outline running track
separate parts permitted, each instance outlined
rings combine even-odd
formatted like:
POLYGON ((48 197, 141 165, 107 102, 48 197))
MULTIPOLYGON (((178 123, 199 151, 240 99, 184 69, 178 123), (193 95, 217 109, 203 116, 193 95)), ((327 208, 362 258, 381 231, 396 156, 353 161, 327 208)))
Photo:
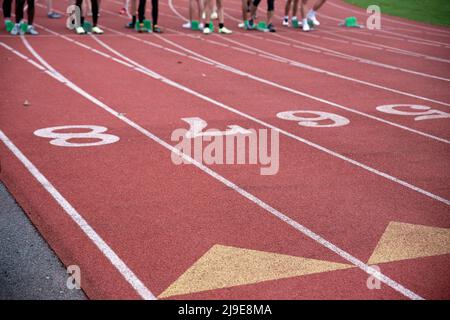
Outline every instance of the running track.
MULTIPOLYGON (((227 1, 227 25, 236 32, 231 37, 207 36, 180 28, 187 15, 187 0, 165 0, 160 2, 160 24, 167 29, 164 35, 138 35, 123 28, 128 18, 116 14, 121 4, 117 1, 104 1, 100 22, 107 32, 101 36, 74 36, 61 21, 47 21, 43 7, 36 8, 40 36, 23 38, 0 34, 1 92, 0 125, 1 179, 66 266, 78 264, 82 273, 82 287, 90 298, 282 299, 448 299, 450 291, 448 272, 450 265, 450 129, 450 30, 384 16, 382 31, 338 29, 336 21, 355 14, 363 23, 365 12, 335 0, 323 7, 320 30, 306 34, 279 26, 284 4, 277 3, 276 34, 239 31, 236 26, 240 16, 238 0, 227 1), (280 163, 277 175, 262 176, 257 165, 203 165, 198 163, 176 166, 171 162, 172 132, 178 128, 187 128, 186 117, 201 117, 212 128, 226 129, 229 125, 277 131, 280 138, 280 163), (101 126, 121 140, 106 145, 74 148, 57 146, 33 133, 38 129, 73 125, 101 126), (298 110, 334 113, 350 122, 340 127, 306 127, 276 116, 281 112, 298 110), (417 111, 411 105, 426 106, 436 118, 417 121, 417 111), (404 115, 382 112, 376 107, 400 103, 404 115), (381 282, 379 289, 368 289, 368 281, 381 282)), ((61 2, 56 9, 66 11, 61 2)), ((71 139, 82 144, 87 139, 71 139)))

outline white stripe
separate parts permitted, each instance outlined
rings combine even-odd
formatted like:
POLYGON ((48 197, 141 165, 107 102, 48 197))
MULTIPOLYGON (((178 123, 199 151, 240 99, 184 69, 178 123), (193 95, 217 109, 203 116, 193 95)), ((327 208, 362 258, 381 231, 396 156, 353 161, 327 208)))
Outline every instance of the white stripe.
MULTIPOLYGON (((217 61, 204 56, 182 46, 170 40, 160 37, 160 39, 180 49, 207 61, 228 71, 273 86, 288 92, 315 100, 359 115, 377 121, 426 137, 432 139, 445 143, 450 144, 449 140, 398 124, 354 109, 349 108, 339 104, 311 95, 289 87, 284 86, 275 82, 261 78, 221 63, 217 61)), ((364 81, 350 78, 342 75, 329 72, 319 68, 313 67, 273 54, 272 54, 224 37, 223 39, 232 43, 235 43, 251 50, 261 53, 259 56, 273 60, 278 62, 287 63, 293 66, 333 76, 347 80, 351 80, 363 84, 369 84, 364 81)), ((378 88, 384 88, 384 87, 373 84, 368 85, 378 88)), ((398 93, 397 90, 386 88, 389 90, 398 93)))
MULTIPOLYGON (((131 120, 111 108, 86 92, 68 80, 66 85, 79 94, 117 118, 124 122, 152 140, 191 163, 201 170, 265 210, 302 233, 340 256, 347 261, 386 284, 410 299, 418 300, 422 300, 423 298, 376 270, 372 268, 342 249, 336 246, 311 230, 285 215, 256 197, 225 178, 209 168, 183 153, 178 149, 172 146, 131 120)), ((49 66, 51 71, 62 77, 64 77, 49 65, 42 57, 37 54, 24 37, 21 38, 26 44, 31 53, 45 66, 49 66)), ((183 87, 167 79, 162 80, 181 88, 183 87)), ((94 36, 93 36, 101 45, 103 43, 94 36)), ((127 60, 132 63, 131 59, 124 57, 127 60)))
MULTIPOLYGON (((352 159, 344 156, 336 152, 310 141, 288 132, 240 111, 199 93, 160 75, 158 73, 154 72, 123 55, 105 44, 93 35, 94 39, 107 49, 123 59, 141 69, 144 73, 153 78, 196 96, 217 106, 232 112, 274 130, 291 138, 304 143, 312 147, 343 160, 396 183, 450 206, 450 200, 441 197, 388 174, 352 159)), ((222 64, 216 64, 216 67, 244 76, 251 78, 256 78, 239 70, 238 70, 222 64)), ((258 78, 261 82, 270 84, 270 81, 258 78)), ((312 98, 325 103, 321 98, 312 98)), ((46 28, 50 32, 57 34, 57 33, 46 28)), ((160 38, 165 41, 170 41, 161 37, 160 38)), ((206 58, 209 61, 214 62, 212 59, 206 58)), ((62 34, 61 38, 66 38, 62 34)), ((280 85, 274 84, 276 86, 280 85)))
MULTIPOLYGON (((165 83, 198 97, 215 105, 258 123, 264 126, 277 131, 282 134, 304 143, 312 147, 371 172, 403 186, 441 202, 447 205, 450 205, 450 200, 441 197, 388 174, 354 160, 322 146, 281 129, 272 125, 233 108, 195 91, 186 87, 150 70, 115 50, 110 47, 93 35, 94 39, 101 45, 119 57, 141 69, 151 77, 156 79, 161 80, 165 83)), ((222 64, 216 64, 217 67, 230 71, 234 73, 252 78, 254 77, 241 71, 222 64)), ((259 79, 264 83, 270 82, 266 80, 259 79)))
POLYGON ((42 186, 63 209, 67 214, 80 228, 83 232, 95 245, 119 272, 125 279, 136 291, 144 299, 152 300, 157 299, 129 268, 122 260, 78 212, 60 193, 44 175, 38 170, 0 129, 0 139, 6 146, 20 161, 31 174, 42 186))

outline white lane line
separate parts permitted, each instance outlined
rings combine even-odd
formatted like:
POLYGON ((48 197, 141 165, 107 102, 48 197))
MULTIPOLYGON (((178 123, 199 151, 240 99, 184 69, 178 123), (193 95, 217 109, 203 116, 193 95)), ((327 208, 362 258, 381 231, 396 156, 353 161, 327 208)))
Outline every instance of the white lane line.
MULTIPOLYGON (((52 67, 28 44, 26 39, 23 36, 22 39, 34 57, 58 77, 67 80, 64 84, 96 105, 112 115, 135 129, 147 137, 194 165, 201 170, 255 204, 268 212, 280 220, 286 223, 306 236, 332 251, 347 261, 351 263, 370 275, 371 275, 400 293, 409 298, 415 300, 423 300, 423 298, 380 272, 367 265, 349 253, 333 244, 311 230, 272 207, 261 200, 209 168, 192 158, 183 153, 179 150, 139 125, 97 99, 70 81, 52 67)), ((177 84, 167 79, 161 79, 166 83, 170 82, 175 85, 177 84)), ((157 74, 150 72, 150 76, 157 76, 157 74)), ((148 72, 143 69, 139 69, 143 72, 148 72)), ((179 84, 178 87, 183 87, 179 84)))
MULTIPOLYGON (((298 43, 302 45, 305 50, 305 46, 317 49, 323 53, 327 52, 336 54, 335 57, 348 60, 350 58, 355 61, 391 70, 404 72, 407 73, 443 81, 450 82, 450 79, 429 74, 408 69, 387 64, 378 62, 372 60, 351 55, 338 51, 306 43, 277 34, 273 34, 272 36, 278 37, 291 43, 298 43)), ((446 106, 450 106, 450 103, 445 102, 425 97, 412 94, 404 91, 398 90, 369 82, 338 74, 325 70, 322 71, 329 72, 332 76, 338 75, 346 77, 346 80, 357 81, 366 85, 375 86, 380 89, 381 89, 423 100, 446 106)), ((172 0, 168 0, 171 10, 179 17, 183 17, 172 4, 172 0)), ((243 33, 242 35, 250 37, 274 42, 273 40, 262 37, 257 37, 250 34, 243 33)), ((301 64, 310 67, 314 67, 303 63, 301 64)), ((172 31, 180 33, 179 31, 174 30, 172 31)), ((228 40, 228 38, 223 37, 223 39, 228 40)), ((288 45, 285 42, 284 45, 288 45)))
MULTIPOLYGON (((429 138, 448 144, 450 144, 449 140, 439 137, 414 129, 377 117, 330 101, 314 96, 305 93, 256 76, 234 68, 204 56, 182 46, 170 40, 160 37, 163 41, 172 45, 199 58, 209 62, 224 70, 233 72, 245 77, 249 77, 254 80, 261 82, 261 78, 265 83, 295 94, 303 96, 359 115, 377 121, 429 138)), ((258 52, 260 57, 276 61, 276 62, 285 63, 292 66, 301 68, 344 79, 353 81, 364 84, 369 84, 363 81, 326 71, 322 69, 309 66, 296 61, 285 58, 244 44, 228 38, 222 37, 222 39, 246 48, 255 52, 258 52)), ((370 86, 380 89, 384 89, 396 93, 403 93, 403 92, 396 90, 369 83, 370 86)), ((132 37, 115 30, 118 33, 138 41, 147 42, 138 38, 132 37)), ((410 95, 415 98, 420 98, 414 95, 410 95)), ((231 47, 230 48, 235 49, 235 47, 231 47)))
MULTIPOLYGON (((337 58, 359 62, 372 65, 378 67, 386 68, 392 70, 405 72, 420 76, 428 77, 444 81, 450 81, 449 79, 427 74, 382 63, 350 55, 337 51, 308 44, 278 35, 274 35, 284 39, 298 43, 302 43, 303 46, 306 45, 319 48, 323 50, 323 54, 331 55, 337 58)), ((332 71, 322 70, 331 76, 338 76, 346 80, 353 81, 366 85, 374 87, 418 99, 446 106, 450 106, 450 103, 445 102, 417 95, 403 91, 387 87, 362 80, 331 72, 332 71)), ((271 39, 259 37, 249 34, 243 34, 249 37, 285 45, 285 46, 289 46, 288 44, 271 39)), ((171 0, 169 0, 168 5, 177 16, 187 21, 175 8, 171 0)), ((309 50, 318 53, 322 50, 309 49, 311 48, 297 46, 291 44, 294 48, 305 50, 309 50)), ((310 71, 316 71, 318 68, 302 63, 300 64, 316 69, 310 71)), ((113 12, 106 10, 107 13, 114 15, 121 16, 113 12)), ((169 29, 175 33, 184 34, 177 30, 169 29)), ((107 29, 116 31, 116 30, 109 28, 107 29)), ((383 50, 380 47, 376 49, 383 50)), ((119 32, 119 34, 124 35, 123 33, 119 32)), ((149 41, 147 44, 152 45, 149 41)), ((210 39, 205 41, 211 41, 210 39)))
MULTIPOLYGON (((450 60, 437 57, 431 56, 424 54, 423 54, 419 57, 423 58, 430 59, 442 62, 449 63, 450 63, 450 60)), ((342 19, 337 19, 326 15, 322 13, 319 13, 319 16, 330 20, 341 22, 342 19)), ((234 8, 226 7, 226 11, 231 11, 240 12, 234 8)), ((315 35, 309 34, 308 33, 308 37, 323 38, 323 37, 315 35)), ((282 19, 283 17, 279 15, 275 14, 274 16, 275 18, 282 19)), ((241 21, 227 14, 224 15, 226 15, 231 19, 241 21)), ((350 38, 356 41, 364 41, 357 38, 352 37, 350 38)), ((407 41, 406 40, 405 38, 397 38, 397 40, 407 41)), ((339 35, 335 32, 331 33, 334 37, 339 35)), ((443 46, 447 45, 448 47, 448 44, 442 43, 438 46, 443 46)), ((172 6, 172 8, 177 8, 184 9, 186 8, 181 8, 177 6, 172 6)), ((426 41, 433 41, 431 40, 427 40, 421 39, 419 40, 426 41)), ((389 48, 393 49, 397 49, 399 48, 391 47, 389 48)), ((383 46, 383 45, 378 43, 375 45, 378 45, 383 46)), ((385 30, 384 29, 379 32, 385 32, 385 30)), ((324 32, 323 28, 320 32, 324 32)), ((352 46, 355 43, 351 42, 352 46)), ((352 32, 349 30, 345 30, 350 32, 352 32)), ((407 36, 405 35, 405 37, 409 37, 407 36)), ((370 43, 368 42, 366 41, 366 43, 370 43)), ((374 34, 377 36, 379 35, 374 34)), ((395 37, 390 37, 393 38, 395 37)), ((413 53, 415 52, 410 52, 413 53)))
MULTIPOLYGON (((171 80, 139 64, 135 61, 127 57, 108 46, 104 42, 100 41, 97 37, 93 36, 94 39, 105 48, 119 57, 132 64, 139 72, 139 69, 149 76, 188 93, 217 106, 246 118, 266 127, 277 131, 282 134, 335 157, 387 179, 445 204, 450 206, 450 200, 446 199, 386 173, 347 157, 320 145, 284 130, 231 107, 191 89, 171 80)), ((239 75, 244 75, 250 78, 255 78, 236 69, 230 68, 224 65, 216 65, 216 67, 235 73, 239 75)), ((64 39, 75 44, 79 42, 63 35, 59 35, 64 39)), ((133 36, 127 36, 136 39, 145 43, 149 42, 133 36)), ((47 28, 43 28, 47 31, 54 34, 59 34, 47 28)), ((270 82, 266 80, 259 79, 264 83, 270 82)), ((206 60, 212 61, 210 58, 206 60)), ((119 31, 114 31, 119 33, 119 31)))
POLYGON ((25 167, 30 173, 41 185, 80 228, 83 232, 112 264, 141 297, 148 300, 155 300, 156 298, 152 293, 113 250, 77 211, 52 184, 14 144, 4 133, 1 129, 0 131, 0 139, 5 145, 25 167))

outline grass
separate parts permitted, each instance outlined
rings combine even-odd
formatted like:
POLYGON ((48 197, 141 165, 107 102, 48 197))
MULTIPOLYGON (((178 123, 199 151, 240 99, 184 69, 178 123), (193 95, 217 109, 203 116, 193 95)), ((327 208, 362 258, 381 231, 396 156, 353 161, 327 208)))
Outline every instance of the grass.
POLYGON ((381 13, 401 17, 408 19, 431 24, 450 27, 450 0, 344 0, 347 2, 361 7, 366 8, 370 5, 378 5, 381 9, 381 13))

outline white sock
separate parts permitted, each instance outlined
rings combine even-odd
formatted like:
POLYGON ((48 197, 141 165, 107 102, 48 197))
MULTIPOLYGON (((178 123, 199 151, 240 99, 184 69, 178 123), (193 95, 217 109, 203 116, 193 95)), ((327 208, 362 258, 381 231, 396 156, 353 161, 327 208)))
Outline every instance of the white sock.
POLYGON ((316 12, 312 9, 310 9, 307 15, 308 18, 315 17, 316 12))
POLYGON ((293 16, 292 19, 293 20, 298 20, 297 16, 293 16))

